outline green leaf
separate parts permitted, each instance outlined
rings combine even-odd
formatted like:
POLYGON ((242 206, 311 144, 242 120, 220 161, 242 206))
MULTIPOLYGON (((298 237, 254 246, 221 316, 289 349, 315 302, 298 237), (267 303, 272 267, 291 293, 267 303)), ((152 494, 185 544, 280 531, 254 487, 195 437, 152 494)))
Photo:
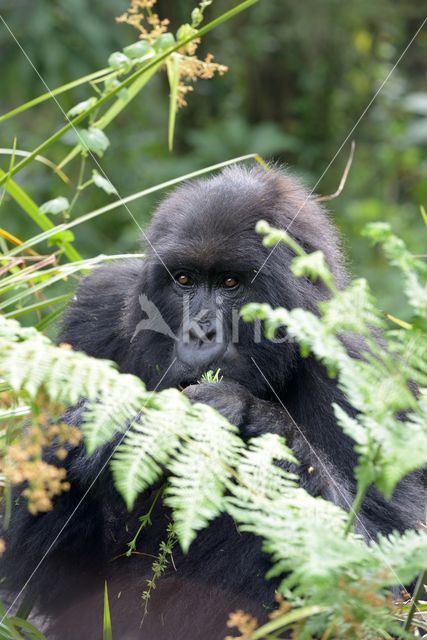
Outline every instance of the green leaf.
MULTIPOLYGON (((190 405, 189 400, 174 388, 159 393, 148 402, 141 402, 138 408, 140 412, 138 418, 132 421, 132 427, 127 430, 125 438, 115 454, 111 466, 116 487, 123 497, 129 509, 133 507, 135 500, 142 491, 159 479, 172 454, 180 444, 180 438, 186 433, 185 418, 190 405), (161 413, 155 410, 159 407, 163 408, 161 413)), ((116 416, 116 411, 112 405, 112 414, 116 416)), ((127 390, 123 388, 122 394, 128 394, 127 390)))
POLYGON ((131 68, 132 64, 128 56, 121 52, 118 51, 113 53, 109 56, 108 63, 112 68, 117 70, 119 69, 124 72, 128 72, 131 68))
MULTIPOLYGON (((42 213, 37 205, 28 195, 13 179, 9 177, 4 184, 4 188, 25 212, 44 232, 37 237, 44 238, 52 236, 55 232, 55 226, 48 216, 42 213)), ((69 245, 64 245, 64 252, 70 261, 80 260, 81 256, 73 246, 69 245)), ((7 254, 12 255, 22 252, 28 245, 28 243, 32 243, 32 238, 26 243, 24 243, 7 254)), ((0 168, 0 178, 5 177, 6 173, 0 168)))
POLYGON ((72 118, 89 109, 97 102, 97 98, 93 97, 90 98, 77 104, 67 112, 67 116, 71 118, 72 118))
POLYGON ((110 144, 109 140, 105 133, 100 129, 93 127, 86 129, 79 129, 78 134, 81 144, 85 149, 94 153, 100 157, 102 156, 110 144))
POLYGON ((85 83, 97 80, 99 78, 108 74, 111 70, 108 68, 104 68, 70 82, 39 96, 13 109, 0 117, 0 123, 33 107, 43 102, 53 98, 55 96, 70 90, 85 83))
POLYGON ((230 469, 237 463, 239 451, 243 448, 243 443, 237 434, 237 429, 209 406, 195 404, 187 414, 184 422, 186 436, 180 447, 176 449, 168 466, 171 475, 164 502, 173 508, 175 530, 182 548, 186 552, 199 531, 220 514, 223 508, 223 498, 227 481, 231 475, 230 469))
POLYGON ((153 46, 156 52, 163 52, 175 45, 175 39, 172 33, 163 33, 154 41, 153 46))
POLYGON ((123 53, 130 59, 140 58, 145 56, 150 53, 154 55, 153 50, 151 46, 147 41, 140 40, 127 46, 123 49, 123 53))
POLYGON ((18 317, 27 313, 49 306, 68 300, 71 294, 65 294, 49 299, 44 299, 40 301, 26 307, 20 308, 14 311, 5 314, 5 317, 12 318, 18 317))
POLYGON ((97 170, 93 170, 92 174, 92 178, 95 185, 103 190, 108 194, 113 194, 117 195, 117 191, 110 181, 101 175, 99 173, 97 170))
POLYGON ((75 238, 74 233, 68 230, 64 230, 55 234, 49 238, 47 242, 48 246, 56 245, 61 246, 68 243, 73 242, 75 238))
POLYGON ((185 24, 181 25, 176 34, 176 37, 178 41, 180 41, 184 40, 197 31, 195 29, 192 25, 188 24, 185 24))
POLYGON ((279 229, 272 227, 266 220, 259 220, 256 225, 255 229, 257 233, 264 236, 263 241, 263 245, 267 247, 275 247, 278 243, 282 242, 290 247, 295 254, 299 256, 303 256, 307 254, 290 235, 286 230, 279 229))
POLYGON ((44 214, 50 213, 51 214, 56 215, 65 211, 69 209, 70 204, 67 198, 62 196, 57 197, 57 198, 50 200, 46 202, 40 206, 40 212, 44 214))

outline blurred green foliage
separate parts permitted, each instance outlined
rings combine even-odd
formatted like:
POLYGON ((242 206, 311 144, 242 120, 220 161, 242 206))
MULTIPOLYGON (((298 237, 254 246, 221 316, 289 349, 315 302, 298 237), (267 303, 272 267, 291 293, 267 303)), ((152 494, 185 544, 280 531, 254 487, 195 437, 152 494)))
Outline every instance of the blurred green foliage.
MULTIPOLYGON (((154 77, 143 97, 130 104, 107 131, 112 144, 100 163, 121 196, 213 163, 254 151, 287 165, 313 188, 425 17, 425 7, 417 0, 396 3, 392 0, 362 0, 349 6, 341 0, 263 0, 210 34, 201 45, 204 53, 213 52, 216 60, 231 67, 227 75, 207 82, 199 81, 189 99, 188 107, 178 113, 174 152, 167 152, 168 92, 166 77, 154 77)), ((425 230, 419 207, 427 204, 427 29, 422 30, 351 137, 357 142, 354 160, 343 194, 328 204, 334 219, 343 233, 353 272, 368 278, 385 309, 405 318, 404 300, 398 294, 394 276, 379 252, 369 247, 359 232, 367 222, 382 220, 389 222, 414 253, 426 253, 425 230)), ((36 0, 0 0, 0 11, 27 55, 23 53, 4 25, 0 23, 1 86, 0 114, 47 90, 26 55, 50 89, 107 65, 109 54, 135 41, 138 33, 126 25, 115 24, 114 18, 127 9, 127 0, 36 0)), ((76 245, 85 257, 139 250, 139 233, 125 208, 87 224, 76 232, 76 245)), ((50 101, 0 125, 0 147, 12 148, 15 135, 17 148, 30 151, 64 122, 57 104, 50 101)), ((33 164, 17 178, 38 204, 60 196, 70 197, 74 192, 42 165, 33 164)), ((23 239, 38 231, 6 196, 2 226, 23 239)), ((349 141, 316 187, 321 195, 335 192, 349 153, 349 141)), ((177 26, 188 19, 194 0, 158 0, 159 13, 177 26)), ((80 200, 75 212, 77 216, 105 203, 105 192, 93 188, 80 200)), ((136 202, 130 209, 141 225, 146 224, 159 194, 136 202)), ((87 86, 57 98, 64 111, 92 94, 87 86)), ((216 0, 206 13, 209 19, 231 7, 228 0, 216 0)), ((62 142, 49 151, 49 159, 58 163, 70 149, 62 142)), ((75 182, 78 168, 72 164, 64 169, 75 182)), ((10 158, 0 155, 0 166, 6 171, 10 158)))

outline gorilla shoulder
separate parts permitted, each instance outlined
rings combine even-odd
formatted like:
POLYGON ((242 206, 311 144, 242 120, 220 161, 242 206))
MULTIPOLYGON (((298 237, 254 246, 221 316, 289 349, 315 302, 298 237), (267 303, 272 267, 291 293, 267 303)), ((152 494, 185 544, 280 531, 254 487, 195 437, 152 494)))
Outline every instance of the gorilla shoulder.
POLYGON ((128 341, 122 327, 122 318, 130 292, 132 292, 141 269, 141 260, 134 259, 104 265, 94 270, 92 274, 85 278, 78 287, 72 302, 62 321, 59 336, 59 341, 68 343, 76 350, 84 352, 90 356, 114 360, 120 365, 121 357, 127 350, 128 341))

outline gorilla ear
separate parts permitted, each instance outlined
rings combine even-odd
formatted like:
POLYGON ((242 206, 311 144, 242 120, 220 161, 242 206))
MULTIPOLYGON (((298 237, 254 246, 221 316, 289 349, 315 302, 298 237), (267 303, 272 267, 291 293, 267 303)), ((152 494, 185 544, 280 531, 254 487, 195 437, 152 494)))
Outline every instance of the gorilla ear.
POLYGON ((123 317, 127 304, 127 300, 132 296, 142 271, 143 261, 139 260, 127 260, 122 262, 107 264, 96 269, 80 283, 74 297, 63 318, 59 335, 59 341, 70 344, 75 350, 83 351, 87 354, 95 357, 113 360, 120 364, 128 352, 130 342, 123 328, 123 317))

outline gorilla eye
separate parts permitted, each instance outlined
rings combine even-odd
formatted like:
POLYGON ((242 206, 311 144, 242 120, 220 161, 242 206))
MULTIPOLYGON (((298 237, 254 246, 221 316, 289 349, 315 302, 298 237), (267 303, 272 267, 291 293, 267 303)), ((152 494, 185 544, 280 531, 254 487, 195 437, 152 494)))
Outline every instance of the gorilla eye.
POLYGON ((192 278, 188 275, 184 273, 180 273, 175 276, 176 283, 177 282, 183 286, 190 286, 194 283, 193 282, 192 278))
POLYGON ((233 288, 237 286, 238 285, 238 281, 236 278, 229 276, 224 279, 222 284, 223 284, 224 287, 229 288, 233 288))

